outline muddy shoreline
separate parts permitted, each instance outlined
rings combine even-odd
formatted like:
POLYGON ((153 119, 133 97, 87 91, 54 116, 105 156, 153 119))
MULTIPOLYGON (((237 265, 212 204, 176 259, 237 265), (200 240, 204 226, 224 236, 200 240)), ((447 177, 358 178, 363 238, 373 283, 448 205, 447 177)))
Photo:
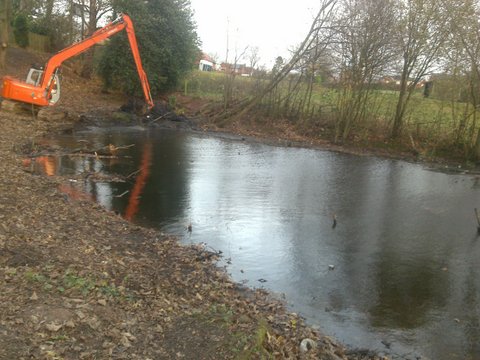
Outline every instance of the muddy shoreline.
POLYGON ((445 173, 468 175, 480 175, 480 167, 469 165, 449 159, 441 158, 432 159, 426 158, 407 152, 398 152, 375 148, 364 148, 346 145, 338 145, 322 139, 304 138, 300 140, 290 139, 287 134, 266 135, 260 131, 250 131, 243 127, 234 126, 229 128, 218 128, 206 118, 200 118, 193 116, 197 121, 184 116, 177 117, 174 113, 165 119, 162 115, 158 116, 140 117, 133 115, 119 112, 115 112, 111 118, 98 118, 81 116, 79 121, 73 124, 72 129, 79 131, 85 130, 91 127, 99 128, 140 126, 146 128, 150 127, 169 130, 188 131, 207 136, 213 136, 225 139, 282 147, 292 147, 310 149, 360 156, 366 156, 397 160, 419 165, 429 170, 445 173))
POLYGON ((258 358, 267 353, 276 358, 374 359, 381 358, 367 351, 348 351, 329 338, 305 325, 299 316, 287 312, 284 304, 272 298, 264 291, 241 288, 229 279, 224 270, 215 265, 216 255, 199 246, 182 246, 173 238, 132 224, 86 199, 77 198, 61 191, 61 186, 68 180, 60 177, 40 177, 24 171, 22 161, 35 147, 32 140, 46 134, 65 131, 85 126, 85 122, 70 118, 55 122, 33 120, 30 115, 1 113, 0 155, 2 159, 0 181, 0 290, 0 359, 45 358, 84 359, 103 358, 126 359, 194 358, 221 359, 245 357, 258 358), (300 345, 304 339, 312 339, 316 347, 305 353, 301 352, 300 345))

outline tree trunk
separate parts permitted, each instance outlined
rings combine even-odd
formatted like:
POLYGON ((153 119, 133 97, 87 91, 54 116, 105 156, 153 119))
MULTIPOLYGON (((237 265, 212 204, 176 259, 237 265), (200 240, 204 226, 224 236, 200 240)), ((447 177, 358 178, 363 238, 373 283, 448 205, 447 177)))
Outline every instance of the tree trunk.
POLYGON ((477 132, 476 140, 475 145, 474 153, 475 161, 478 163, 480 159, 480 128, 477 132))
POLYGON ((391 135, 392 138, 398 138, 401 134, 402 129, 403 125, 403 120, 406 108, 407 103, 408 91, 407 87, 408 85, 408 67, 405 63, 401 80, 400 86, 400 90, 398 98, 394 120, 393 127, 391 135))
POLYGON ((0 0, 0 69, 6 69, 6 59, 8 44, 9 25, 10 5, 10 0, 0 0))
POLYGON ((74 4, 73 0, 69 0, 69 16, 68 18, 70 31, 69 36, 69 43, 73 43, 74 41, 74 28, 75 30, 74 21, 74 4))
POLYGON ((47 0, 46 3, 46 8, 45 19, 47 24, 50 24, 52 19, 53 10, 54 0, 47 0))
MULTIPOLYGON (((83 66, 81 72, 81 76, 86 79, 90 79, 92 75, 93 71, 94 53, 94 47, 92 47, 88 50, 87 50, 84 56, 84 61, 83 66)), ((87 32, 87 36, 91 35, 95 32, 97 25, 97 19, 98 11, 97 7, 96 0, 89 0, 89 19, 87 32)))

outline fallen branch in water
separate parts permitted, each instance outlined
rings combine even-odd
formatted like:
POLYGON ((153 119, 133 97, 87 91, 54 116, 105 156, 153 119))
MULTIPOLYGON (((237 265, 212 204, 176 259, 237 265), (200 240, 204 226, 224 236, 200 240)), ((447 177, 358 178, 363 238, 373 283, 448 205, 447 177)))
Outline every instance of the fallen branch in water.
POLYGON ((142 170, 140 169, 139 169, 135 171, 130 174, 125 178, 128 179, 133 176, 137 174, 142 170))
POLYGON ((125 149, 127 149, 135 146, 135 144, 132 144, 124 146, 119 146, 117 147, 111 144, 108 145, 104 147, 104 148, 115 151, 125 149))
POLYGON ((152 123, 153 123, 171 114, 173 112, 168 112, 164 114, 149 122, 152 123))
POLYGON ((123 192, 123 193, 119 195, 115 195, 112 197, 119 198, 120 198, 129 193, 129 190, 127 190, 123 192))
MULTIPOLYGON (((92 154, 86 153, 88 154, 76 154, 72 153, 74 154, 66 154, 66 156, 73 157, 80 157, 106 159, 118 159, 119 157, 120 156, 110 155, 106 155, 92 154)), ((126 158, 128 157, 127 155, 126 158)))

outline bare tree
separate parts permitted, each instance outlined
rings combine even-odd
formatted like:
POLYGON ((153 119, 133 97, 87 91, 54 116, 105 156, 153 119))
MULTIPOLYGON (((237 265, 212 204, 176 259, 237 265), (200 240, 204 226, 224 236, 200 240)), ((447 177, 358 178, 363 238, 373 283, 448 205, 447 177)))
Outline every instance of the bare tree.
POLYGON ((394 47, 392 45, 392 32, 386 29, 393 28, 395 17, 393 0, 343 0, 335 26, 336 32, 336 38, 332 48, 334 53, 337 58, 340 88, 338 99, 338 114, 335 126, 335 142, 340 140, 345 141, 355 125, 365 121, 369 107, 369 98, 371 94, 373 81, 382 74, 392 61, 395 55, 394 47))
POLYGON ((462 137, 465 137, 464 142, 468 144, 466 154, 467 158, 472 156, 477 162, 480 158, 480 130, 477 125, 478 119, 478 115, 477 110, 480 104, 480 2, 473 0, 456 0, 446 1, 441 2, 445 7, 449 15, 450 33, 448 46, 450 50, 446 54, 458 54, 455 57, 449 56, 450 65, 463 75, 463 83, 468 85, 468 100, 463 113, 456 130, 456 140, 462 143, 462 137))
POLYGON ((440 2, 436 0, 398 0, 399 10, 400 8, 398 27, 395 32, 399 35, 397 41, 401 54, 401 74, 400 87, 393 124, 392 135, 393 138, 398 137, 401 133, 403 127, 406 110, 412 94, 420 81, 428 74, 439 59, 439 53, 446 39, 448 33, 445 29, 446 20, 444 8, 440 2))
POLYGON ((10 0, 0 0, 0 69, 5 69, 6 65, 6 59, 8 46, 9 30, 9 25, 11 13, 11 5, 10 0))
POLYGON ((45 19, 46 23, 51 23, 53 12, 54 4, 55 0, 45 0, 45 19))
POLYGON ((261 91, 243 99, 236 104, 235 107, 223 109, 226 110, 216 118, 222 122, 232 118, 246 113, 262 102, 264 98, 275 90, 282 80, 286 78, 308 51, 319 43, 329 42, 331 37, 330 28, 328 24, 332 19, 335 7, 338 0, 322 0, 319 11, 315 17, 307 34, 302 42, 293 54, 290 60, 283 65, 278 71, 274 72, 266 85, 261 91))
MULTIPOLYGON (((98 20, 108 12, 111 10, 111 5, 109 0, 88 0, 87 8, 88 10, 88 16, 87 35, 91 35, 96 31, 97 27, 98 20)), ((83 66, 81 72, 81 76, 87 79, 91 77, 93 71, 94 47, 92 47, 85 53, 83 66)))
POLYGON ((239 62, 245 55, 248 49, 248 45, 240 53, 237 48, 234 55, 233 64, 229 64, 226 60, 225 76, 224 83, 224 110, 228 109, 233 99, 233 95, 234 85, 235 79, 238 73, 238 66, 239 62))
POLYGON ((257 66, 260 60, 259 52, 259 48, 255 46, 256 47, 250 47, 247 55, 249 63, 249 66, 251 70, 251 75, 253 75, 254 70, 257 66))

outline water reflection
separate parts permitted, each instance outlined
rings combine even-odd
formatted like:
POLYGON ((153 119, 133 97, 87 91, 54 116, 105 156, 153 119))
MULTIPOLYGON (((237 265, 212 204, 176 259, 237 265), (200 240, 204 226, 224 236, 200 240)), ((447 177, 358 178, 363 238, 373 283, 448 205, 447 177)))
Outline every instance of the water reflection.
POLYGON ((480 358, 480 280, 478 264, 480 248, 473 211, 480 199, 477 178, 431 172, 408 163, 301 149, 281 148, 172 132, 118 132, 107 134, 84 133, 72 138, 54 140, 61 146, 81 140, 100 146, 111 144, 118 146, 136 144, 115 159, 94 159, 63 158, 56 160, 54 173, 73 174, 92 172, 127 175, 140 171, 125 182, 95 182, 88 179, 79 183, 100 203, 139 223, 177 234, 185 234, 185 225, 192 222, 194 230, 183 241, 205 242, 233 259, 228 269, 237 281, 246 281, 252 286, 265 286, 274 291, 286 293, 289 303, 312 323, 320 325, 323 330, 352 346, 376 349, 408 358, 423 354, 433 359, 480 358), (332 230, 332 216, 335 212, 338 225, 332 230), (264 284, 257 282, 261 278, 269 280, 264 284), (120 196, 128 190, 130 196, 120 196))
POLYGON ((23 165, 25 168, 29 168, 30 171, 34 173, 41 173, 48 176, 52 176, 56 175, 56 169, 58 168, 56 159, 54 157, 46 156, 41 156, 31 159, 30 158, 23 161, 23 165))
POLYGON ((150 174, 150 170, 152 163, 152 144, 148 141, 143 148, 143 152, 138 175, 135 180, 135 182, 129 198, 128 204, 126 208, 124 217, 129 221, 133 220, 139 209, 140 199, 150 174))

